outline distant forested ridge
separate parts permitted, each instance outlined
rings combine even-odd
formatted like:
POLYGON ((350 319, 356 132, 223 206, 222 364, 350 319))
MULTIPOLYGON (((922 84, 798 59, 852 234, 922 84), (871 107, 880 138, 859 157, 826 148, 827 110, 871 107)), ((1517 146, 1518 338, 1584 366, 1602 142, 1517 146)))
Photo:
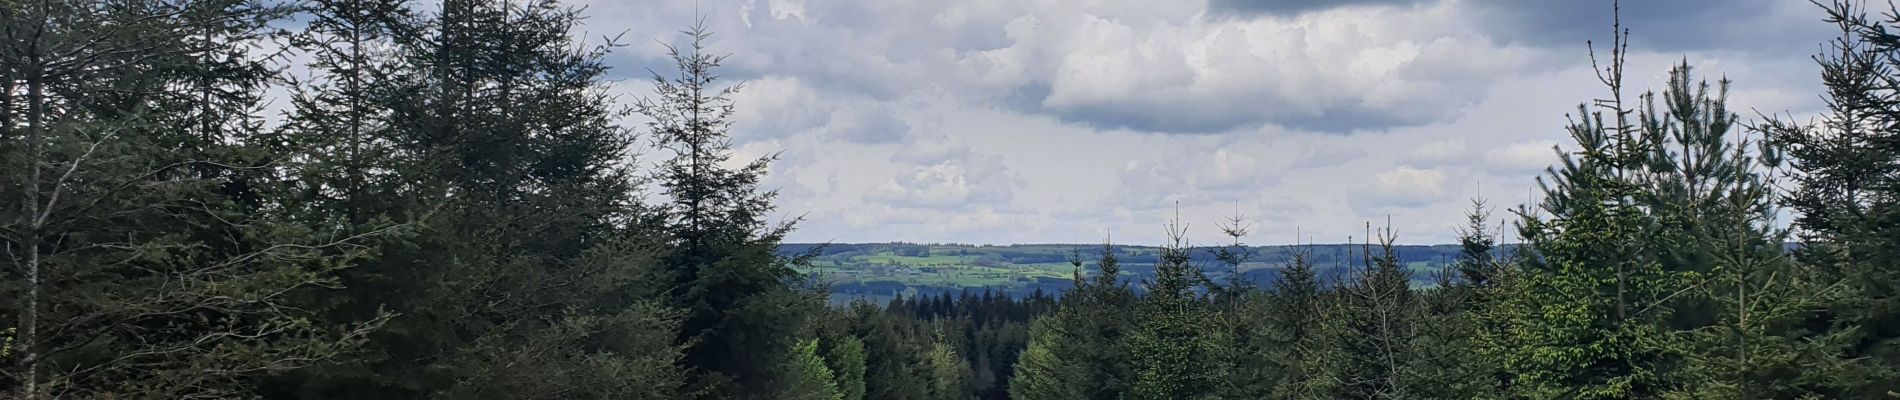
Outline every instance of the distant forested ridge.
POLYGON ((1604 90, 1580 94, 1553 164, 1537 180, 1536 202, 1504 206, 1473 198, 1453 246, 1399 246, 1389 226, 1347 245, 1251 246, 1259 228, 1236 216, 1216 223, 1220 241, 1189 243, 1184 221, 1172 221, 1159 246, 1049 245, 783 244, 799 221, 775 223, 776 193, 760 186, 775 158, 735 159, 731 132, 745 85, 720 78, 726 60, 701 22, 654 46, 666 56, 637 98, 615 97, 605 58, 624 44, 576 40, 584 10, 557 0, 310 0, 0 0, 0 328, 0 399, 745 399, 878 400, 1523 399, 1876 399, 1900 397, 1900 34, 1900 8, 1866 9, 1852 0, 1817 5, 1841 34, 1813 56, 1828 110, 1810 121, 1764 113, 1746 120, 1728 104, 1729 80, 1709 81, 1686 61, 1667 69, 1665 86, 1642 94, 1624 85, 1628 30, 1586 54, 1604 90))
MULTIPOLYGON (((839 244, 788 243, 780 245, 780 254, 791 256, 812 253, 810 264, 798 268, 828 286, 836 303, 861 298, 887 300, 894 296, 934 295, 945 292, 992 291, 1022 298, 1039 289, 1052 296, 1074 287, 1073 276, 1076 271, 1090 276, 1099 272, 1073 267, 1071 260, 1099 260, 1106 248, 1112 248, 1123 267, 1121 279, 1132 284, 1153 277, 1162 247, 1148 246, 1085 244, 1045 244, 987 245, 887 243, 839 244)), ((1279 270, 1289 265, 1299 252, 1327 279, 1338 278, 1360 262, 1368 248, 1366 244, 1317 244, 1313 245, 1246 246, 1243 253, 1249 260, 1235 269, 1219 265, 1220 250, 1243 252, 1239 248, 1199 247, 1189 249, 1192 263, 1204 266, 1205 275, 1221 281, 1236 273, 1259 285, 1267 285, 1279 279, 1279 270)), ((1400 261, 1413 271, 1415 284, 1435 285, 1430 275, 1458 259, 1459 245, 1395 245, 1400 261)))

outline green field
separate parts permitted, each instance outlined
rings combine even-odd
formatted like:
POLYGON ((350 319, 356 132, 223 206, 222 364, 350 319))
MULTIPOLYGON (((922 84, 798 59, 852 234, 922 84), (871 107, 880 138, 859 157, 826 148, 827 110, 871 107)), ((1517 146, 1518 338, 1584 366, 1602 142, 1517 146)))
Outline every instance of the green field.
MULTIPOLYGON (((788 255, 816 252, 808 264, 795 267, 798 272, 832 288, 833 292, 851 297, 870 297, 983 289, 1023 294, 1033 290, 1060 291, 1067 288, 1076 269, 1071 259, 1084 261, 1083 273, 1088 273, 1104 251, 1101 245, 1046 244, 998 246, 886 243, 882 244, 787 244, 780 250, 788 255)), ((1279 246, 1247 247, 1251 259, 1238 270, 1247 279, 1269 285, 1294 252, 1303 250, 1318 269, 1337 273, 1363 259, 1359 245, 1316 245, 1303 247, 1279 246)), ((1426 285, 1457 248, 1450 246, 1402 246, 1397 249, 1400 258, 1413 273, 1415 284, 1426 285)), ((1158 248, 1139 246, 1117 246, 1113 248, 1130 282, 1137 282, 1152 272, 1158 248)), ((1213 249, 1193 249, 1194 264, 1202 267, 1212 279, 1227 279, 1234 271, 1213 259, 1213 249)))

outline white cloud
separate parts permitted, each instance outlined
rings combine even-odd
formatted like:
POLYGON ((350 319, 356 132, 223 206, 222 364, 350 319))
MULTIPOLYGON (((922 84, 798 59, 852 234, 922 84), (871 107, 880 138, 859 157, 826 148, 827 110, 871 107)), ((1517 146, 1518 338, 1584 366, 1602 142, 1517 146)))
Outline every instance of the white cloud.
POLYGON ((1487 167, 1502 171, 1517 172, 1533 172, 1542 171, 1547 167, 1558 162, 1558 156, 1556 150, 1557 143, 1549 140, 1536 140, 1525 142, 1513 143, 1493 149, 1485 153, 1484 158, 1487 167))
MULTIPOLYGON (((836 0, 706 0, 698 3, 716 33, 711 49, 731 53, 726 74, 750 85, 738 98, 734 140, 742 159, 782 151, 764 185, 781 190, 779 218, 806 217, 792 241, 1096 242, 1110 230, 1121 243, 1155 243, 1176 205, 1199 239, 1213 240, 1211 223, 1235 211, 1257 218, 1260 243, 1289 243, 1295 228, 1324 242, 1362 233, 1362 222, 1392 217, 1408 243, 1448 242, 1467 198, 1486 194, 1496 205, 1520 202, 1543 166, 1555 160, 1549 146, 1567 142, 1564 115, 1602 94, 1578 37, 1518 38, 1511 27, 1474 23, 1503 6, 1474 0, 1360 1, 1345 9, 1308 2, 1291 13, 1241 14, 1212 10, 1202 2, 1092 0, 1081 2, 978 0, 947 2, 867 2, 836 0)), ((1629 70, 1631 92, 1660 87, 1668 66, 1686 56, 1706 76, 1734 78, 1732 109, 1803 114, 1816 108, 1817 86, 1805 50, 1699 48, 1673 41, 1664 53, 1645 46, 1656 39, 1639 26, 1629 70)), ((694 1, 596 2, 587 9, 594 32, 629 30, 627 51, 616 57, 622 92, 644 93, 644 67, 664 69, 655 41, 676 42, 676 29, 693 21, 694 1)), ((1819 23, 1793 6, 1736 18, 1738 22, 1780 17, 1767 27, 1819 23)), ((1698 22, 1723 16, 1698 12, 1698 22)))
POLYGON ((1413 207, 1435 203, 1446 198, 1446 176, 1442 171, 1431 169, 1422 169, 1404 165, 1375 173, 1353 198, 1354 202, 1366 207, 1413 207))

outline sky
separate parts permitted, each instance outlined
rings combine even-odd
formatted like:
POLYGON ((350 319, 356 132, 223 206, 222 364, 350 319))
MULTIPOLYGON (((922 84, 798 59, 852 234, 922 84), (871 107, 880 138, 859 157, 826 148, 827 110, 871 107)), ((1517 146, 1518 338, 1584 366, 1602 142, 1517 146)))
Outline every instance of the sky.
MULTIPOLYGON (((1160 244, 1167 220, 1179 217, 1194 243, 1224 242, 1215 224, 1240 214, 1254 227, 1247 243, 1342 242, 1388 220, 1403 244, 1451 243, 1473 198, 1483 197, 1502 210, 1536 196, 1537 178, 1568 139, 1563 126, 1580 104, 1607 94, 1592 71, 1587 41, 1595 40, 1600 53, 1612 34, 1608 0, 956 0, 685 0, 595 1, 585 3, 589 38, 619 35, 628 45, 609 57, 616 92, 629 100, 650 94, 652 71, 670 72, 661 43, 677 43, 697 12, 714 32, 709 49, 730 55, 722 72, 727 82, 743 82, 731 135, 739 161, 778 153, 763 186, 778 191, 776 222, 802 217, 790 242, 1065 243, 1160 244)), ((1818 69, 1810 59, 1835 32, 1818 7, 1801 0, 1657 0, 1624 3, 1622 24, 1631 31, 1628 91, 1660 90, 1671 64, 1687 60, 1703 78, 1733 80, 1729 105, 1751 120, 1761 113, 1811 117, 1822 108, 1818 69)))

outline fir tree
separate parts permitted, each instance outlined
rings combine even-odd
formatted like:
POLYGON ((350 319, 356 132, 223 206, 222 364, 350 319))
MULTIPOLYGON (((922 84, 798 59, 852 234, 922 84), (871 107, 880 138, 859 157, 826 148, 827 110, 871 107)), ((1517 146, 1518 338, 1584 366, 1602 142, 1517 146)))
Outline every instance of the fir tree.
POLYGON ((1146 293, 1136 304, 1135 326, 1128 339, 1129 360, 1134 380, 1132 397, 1144 399, 1197 399, 1211 397, 1218 375, 1215 344, 1220 340, 1219 333, 1207 330, 1212 320, 1212 311, 1193 289, 1195 282, 1202 278, 1200 270, 1191 264, 1190 247, 1186 244, 1184 227, 1170 223, 1168 230, 1169 244, 1162 247, 1155 277, 1145 285, 1146 293))
POLYGON ((703 45, 712 34, 701 23, 686 31, 688 45, 667 48, 679 75, 669 78, 655 74, 654 97, 640 101, 637 108, 646 117, 653 144, 673 155, 658 165, 655 178, 671 201, 660 210, 665 219, 661 223, 673 248, 663 259, 675 287, 673 303, 688 310, 679 342, 688 345, 685 365, 697 372, 694 385, 705 396, 755 397, 772 393, 776 373, 772 353, 753 349, 786 347, 793 338, 789 333, 821 304, 794 290, 788 282, 797 275, 790 265, 797 261, 776 255, 778 242, 791 228, 791 223, 769 225, 764 221, 775 193, 757 187, 773 157, 762 157, 734 170, 723 166, 731 156, 728 131, 735 108, 730 98, 742 85, 717 86, 723 57, 709 53, 703 45))
POLYGON ((1900 387, 1900 273, 1900 177, 1900 132, 1893 128, 1900 119, 1900 105, 1893 96, 1900 88, 1894 83, 1894 59, 1900 39, 1891 33, 1900 22, 1890 10, 1872 18, 1859 2, 1839 1, 1820 5, 1826 13, 1826 21, 1837 26, 1841 35, 1827 44, 1823 53, 1814 57, 1820 68, 1828 110, 1815 124, 1799 124, 1783 118, 1771 118, 1758 127, 1782 161, 1793 187, 1778 200, 1795 214, 1792 235, 1800 242, 1794 254, 1801 266, 1816 273, 1813 283, 1841 282, 1841 289, 1823 310, 1804 317, 1809 330, 1845 341, 1844 362, 1832 363, 1836 396, 1868 398, 1893 395, 1892 387, 1900 387))
POLYGON ((275 77, 264 56, 248 50, 270 38, 268 26, 286 15, 287 8, 236 1, 139 1, 117 2, 40 1, 6 3, 0 10, 0 143, 0 158, 11 164, 0 171, 0 207, 10 211, 0 225, 9 265, 0 284, 0 314, 9 317, 9 362, 0 372, 0 383, 13 399, 244 397, 258 378, 334 360, 353 351, 380 316, 329 325, 299 306, 295 293, 337 285, 336 272, 361 260, 366 246, 391 235, 387 230, 355 231, 306 220, 266 197, 284 186, 257 140, 263 124, 256 115, 265 85, 275 77))
POLYGON ((1413 346, 1417 327, 1418 294, 1410 289, 1410 273, 1400 265, 1392 244, 1395 237, 1388 229, 1380 234, 1379 255, 1375 257, 1369 244, 1362 248, 1367 259, 1355 278, 1339 291, 1342 329, 1339 336, 1343 359, 1340 389, 1343 397, 1363 399, 1406 398, 1413 387, 1409 368, 1415 357, 1413 346))

